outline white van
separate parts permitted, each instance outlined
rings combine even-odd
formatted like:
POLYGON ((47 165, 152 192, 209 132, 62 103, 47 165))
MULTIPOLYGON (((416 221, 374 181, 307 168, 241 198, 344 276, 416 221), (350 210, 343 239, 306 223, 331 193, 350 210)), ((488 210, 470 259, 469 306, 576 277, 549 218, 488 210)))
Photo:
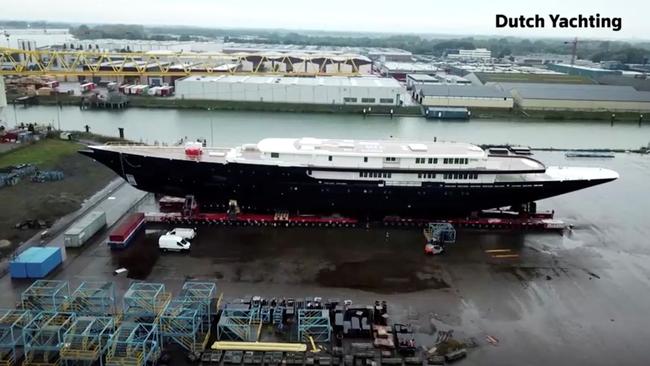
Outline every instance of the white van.
POLYGON ((187 240, 191 240, 195 238, 196 234, 196 230, 191 228, 175 228, 165 234, 168 235, 174 235, 179 236, 187 240))
POLYGON ((191 246, 190 242, 181 236, 165 234, 159 238, 159 249, 165 252, 168 251, 179 251, 177 252, 185 251, 189 251, 191 246))

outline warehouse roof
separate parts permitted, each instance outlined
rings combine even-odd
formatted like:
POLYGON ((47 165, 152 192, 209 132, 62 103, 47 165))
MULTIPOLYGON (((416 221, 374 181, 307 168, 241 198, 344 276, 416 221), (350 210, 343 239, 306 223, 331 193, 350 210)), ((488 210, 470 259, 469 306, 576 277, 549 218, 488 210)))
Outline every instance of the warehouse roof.
POLYGON ((218 76, 189 76, 176 82, 206 82, 260 84, 302 85, 344 86, 352 87, 357 86, 394 87, 397 88, 401 87, 398 81, 392 78, 369 76, 350 77, 334 76, 326 76, 309 78, 303 77, 264 76, 225 75, 218 76))
POLYGON ((513 90, 520 96, 525 99, 577 100, 616 101, 643 102, 650 102, 650 92, 644 91, 639 91, 630 86, 608 85, 577 85, 555 84, 548 84, 508 83, 502 83, 500 86, 507 90, 513 90))
POLYGON ((381 67, 389 72, 435 72, 440 69, 434 65, 425 63, 398 62, 397 62, 384 62, 381 67))
POLYGON ((418 93, 423 96, 439 96, 462 97, 498 98, 506 98, 512 96, 507 92, 493 87, 487 86, 462 85, 454 84, 431 85, 424 84, 418 87, 418 93))
POLYGON ((407 74, 406 77, 415 81, 432 82, 440 82, 440 81, 438 77, 427 74, 407 74))

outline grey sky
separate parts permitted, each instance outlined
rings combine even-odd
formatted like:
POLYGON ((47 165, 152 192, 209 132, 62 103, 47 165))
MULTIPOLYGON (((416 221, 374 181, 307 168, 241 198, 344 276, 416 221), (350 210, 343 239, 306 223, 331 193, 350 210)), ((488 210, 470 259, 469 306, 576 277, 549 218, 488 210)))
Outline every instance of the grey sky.
POLYGON ((463 0, 458 1, 414 0, 375 0, 371 1, 349 0, 264 0, 112 0, 108 1, 50 0, 20 0, 20 6, 1 6, 0 18, 5 19, 148 24, 189 25, 212 27, 236 27, 304 29, 354 31, 369 31, 501 35, 519 36, 605 38, 649 38, 650 27, 644 19, 650 12, 650 1, 578 0, 547 0, 530 2, 523 0, 463 0), (558 13, 564 16, 590 15, 598 13, 603 17, 623 17, 622 31, 616 32, 605 29, 580 29, 572 30, 552 29, 549 20, 545 29, 496 29, 494 15, 498 13, 514 16, 539 14, 545 16, 558 13))

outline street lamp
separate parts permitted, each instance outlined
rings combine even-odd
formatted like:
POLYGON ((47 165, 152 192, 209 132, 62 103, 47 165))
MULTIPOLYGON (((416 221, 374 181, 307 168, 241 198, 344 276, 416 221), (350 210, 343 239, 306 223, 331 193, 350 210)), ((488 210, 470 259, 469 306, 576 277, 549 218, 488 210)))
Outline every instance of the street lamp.
POLYGON ((213 117, 211 113, 213 109, 212 108, 208 108, 208 110, 210 114, 210 121, 211 139, 211 147, 213 147, 215 146, 214 141, 214 134, 213 121, 213 117))

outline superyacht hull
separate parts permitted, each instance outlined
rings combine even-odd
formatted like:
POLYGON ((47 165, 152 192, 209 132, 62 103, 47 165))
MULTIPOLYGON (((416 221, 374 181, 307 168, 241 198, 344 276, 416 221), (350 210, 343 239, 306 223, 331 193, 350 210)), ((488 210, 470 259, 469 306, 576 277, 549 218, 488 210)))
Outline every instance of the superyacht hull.
MULTIPOLYGON (((310 177, 312 168, 229 162, 225 164, 199 160, 166 158, 112 151, 108 149, 91 148, 80 152, 109 167, 138 189, 159 194, 182 197, 193 194, 204 211, 223 211, 230 200, 236 200, 242 211, 255 212, 267 212, 288 211, 292 213, 326 215, 336 214, 361 218, 381 218, 387 216, 422 217, 422 218, 463 216, 477 210, 508 206, 516 206, 615 180, 616 176, 598 176, 587 179, 556 179, 543 174, 533 180, 482 182, 425 182, 417 186, 391 184, 385 181, 350 179, 327 179, 310 177)), ((484 170, 476 174, 485 174, 484 170)))

